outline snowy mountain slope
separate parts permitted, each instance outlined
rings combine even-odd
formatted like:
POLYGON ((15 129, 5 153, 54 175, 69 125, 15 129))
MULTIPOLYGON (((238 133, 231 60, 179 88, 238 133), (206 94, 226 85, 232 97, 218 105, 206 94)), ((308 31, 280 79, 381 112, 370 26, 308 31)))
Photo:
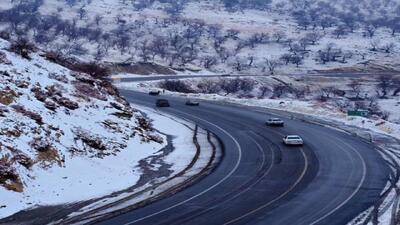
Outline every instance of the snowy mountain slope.
POLYGON ((392 1, 376 6, 376 1, 370 1, 335 4, 328 1, 294 1, 274 0, 269 10, 244 8, 236 11, 227 10, 219 1, 184 1, 181 10, 175 14, 170 12, 171 3, 160 1, 119 1, 114 0, 82 1, 62 1, 42 0, 28 7, 20 7, 17 1, 0 4, 0 12, 7 11, 0 23, 0 30, 13 34, 20 30, 43 48, 52 49, 87 60, 95 59, 106 62, 123 62, 128 63, 151 62, 175 68, 197 67, 219 73, 269 74, 267 63, 272 61, 280 63, 276 67, 277 71, 285 74, 315 70, 327 70, 344 67, 363 70, 373 70, 375 65, 379 65, 380 70, 398 70, 399 66, 397 60, 400 50, 398 33, 390 29, 392 24, 388 22, 391 17, 395 22, 397 15, 392 15, 398 4, 392 1), (20 23, 15 24, 9 21, 10 15, 22 15, 20 23), (293 16, 297 10, 306 17, 306 21, 300 21, 293 16), (24 11, 37 10, 27 16, 38 15, 29 19, 24 19, 24 11), (327 49, 333 52, 333 59, 323 58, 327 49), (151 2, 151 4, 137 8, 140 3, 151 2), (370 23, 374 24, 373 30, 366 29, 370 23), (297 8, 302 2, 308 6, 297 8), (43 21, 34 25, 31 21, 43 21), (354 15, 348 10, 355 10, 354 15), (304 29, 302 22, 307 22, 304 29), (342 4, 344 8, 335 6, 342 4), (47 32, 38 32, 43 29, 47 32), (370 37, 368 31, 372 32, 370 37))
POLYGON ((154 131, 150 123, 137 111, 129 106, 126 101, 119 96, 117 91, 107 82, 91 78, 87 75, 73 72, 59 65, 51 63, 33 52, 29 61, 14 53, 8 51, 9 43, 0 39, 0 197, 0 217, 4 217, 23 209, 36 206, 78 201, 104 195, 134 185, 139 178, 141 172, 134 169, 140 160, 154 154, 165 145, 165 137, 154 131))

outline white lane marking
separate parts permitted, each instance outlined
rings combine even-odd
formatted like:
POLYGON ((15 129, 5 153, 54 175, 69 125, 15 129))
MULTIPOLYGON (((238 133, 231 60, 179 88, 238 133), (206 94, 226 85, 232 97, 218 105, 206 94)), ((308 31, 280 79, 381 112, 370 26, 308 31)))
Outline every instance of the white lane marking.
POLYGON ((301 181, 304 177, 308 169, 309 163, 304 151, 302 147, 301 150, 301 152, 304 159, 305 164, 302 172, 300 176, 292 186, 278 197, 259 207, 241 216, 229 221, 223 224, 225 225, 234 223, 240 220, 257 212, 260 210, 265 208, 277 201, 285 196, 297 186, 301 181))
MULTIPOLYGON (((273 150, 270 152, 272 153, 270 166, 269 167, 265 173, 264 172, 263 176, 256 180, 253 184, 232 197, 227 201, 229 201, 239 196, 248 191, 252 187, 269 174, 273 167, 273 163, 275 156, 275 154, 273 150)), ((262 165, 264 165, 265 161, 265 154, 262 147, 260 145, 255 139, 250 136, 249 137, 257 146, 260 151, 261 152, 262 152, 263 157, 263 161, 262 165)), ((250 132, 254 134, 258 136, 260 136, 252 131, 250 132)), ((261 167, 262 169, 262 166, 261 167)))
MULTIPOLYGON (((271 163, 269 167, 262 177, 259 178, 251 185, 230 198, 224 201, 225 202, 231 201, 232 200, 243 194, 251 189, 251 187, 252 187, 269 174, 273 167, 273 161, 275 157, 274 151, 271 151, 272 155, 271 160, 272 158, 271 163)), ((262 154, 263 156, 263 162, 261 168, 260 166, 260 170, 265 163, 265 154, 262 147, 261 146, 256 140, 249 136, 250 139, 255 143, 262 154)), ((219 204, 216 205, 206 210, 208 210, 216 208, 219 204)), ((250 132, 254 134, 258 136, 260 136, 252 131, 250 132)))
POLYGON ((160 214, 179 206, 184 204, 204 194, 213 189, 219 185, 231 176, 237 169, 238 168, 242 158, 242 150, 237 140, 230 134, 227 131, 215 124, 207 121, 198 117, 188 114, 178 110, 171 110, 173 111, 177 111, 181 113, 197 119, 207 123, 215 127, 224 133, 232 139, 237 147, 238 153, 239 155, 235 165, 233 169, 223 178, 218 182, 201 192, 185 200, 166 208, 162 210, 151 214, 129 222, 124 224, 125 225, 130 225, 135 223, 149 218, 160 214))
MULTIPOLYGON (((308 225, 314 225, 327 217, 331 215, 342 207, 346 204, 358 193, 361 188, 361 187, 365 180, 366 176, 366 165, 365 161, 361 155, 355 148, 348 144, 337 138, 335 138, 345 145, 349 147, 352 151, 356 153, 358 157, 361 161, 363 165, 363 170, 362 168, 363 173, 362 178, 355 191, 347 198, 346 198, 344 202, 343 202, 332 210, 327 214, 308 225)), ((253 110, 255 111, 264 113, 268 113, 274 115, 283 117, 283 116, 272 112, 266 111, 268 112, 264 112, 257 110, 253 110)), ((322 124, 320 124, 324 127, 331 128, 329 129, 337 130, 332 128, 334 127, 328 127, 322 124)))
MULTIPOLYGON (((365 161, 362 157, 357 150, 356 150, 351 146, 344 142, 339 139, 336 140, 338 140, 349 147, 356 153, 361 160, 363 164, 363 174, 362 179, 357 188, 347 199, 338 206, 336 207, 331 211, 327 214, 310 224, 310 225, 314 225, 332 214, 335 212, 344 205, 351 200, 354 196, 361 188, 361 187, 365 180, 366 176, 366 166, 365 161)), ((253 110, 261 113, 268 113, 273 115, 282 116, 274 113, 268 112, 264 112, 257 110, 253 110)), ((247 216, 247 213, 240 218, 232 222, 236 222, 236 221, 241 219, 247 216)), ((268 207, 266 206, 262 206, 258 209, 254 209, 257 211, 263 208, 268 207)), ((232 223, 230 222, 229 222, 225 224, 227 224, 232 223)), ((302 151, 303 155, 304 155, 303 149, 302 151)), ((255 212, 253 212, 249 212, 251 214, 255 212)))
POLYGON ((355 191, 344 201, 339 205, 333 209, 322 217, 316 220, 309 225, 314 225, 331 215, 346 204, 358 193, 361 188, 361 187, 365 180, 366 176, 366 165, 365 161, 361 155, 355 148, 339 139, 336 139, 340 142, 345 145, 349 147, 353 152, 355 152, 361 161, 363 166, 363 173, 362 178, 355 191))
MULTIPOLYGON (((331 208, 329 207, 334 207, 336 203, 340 196, 336 195, 333 199, 330 200, 327 204, 316 212, 312 213, 315 215, 319 214, 327 209, 331 208)), ((347 155, 347 156, 350 160, 353 167, 354 168, 354 160, 353 158, 346 149, 342 146, 338 146, 338 150, 339 148, 343 153, 347 155)), ((349 173, 351 173, 350 176, 347 177, 344 187, 348 187, 351 180, 354 175, 354 169, 349 173)), ((313 219, 306 215, 302 215, 304 216, 298 218, 298 223, 300 223, 300 221, 304 221, 304 219, 313 219)), ((339 192, 342 193, 343 193, 343 189, 339 192)), ((335 143, 332 144, 335 145, 335 143)), ((332 141, 331 139, 330 141, 332 141)), ((306 224, 308 224, 307 222, 306 224)))

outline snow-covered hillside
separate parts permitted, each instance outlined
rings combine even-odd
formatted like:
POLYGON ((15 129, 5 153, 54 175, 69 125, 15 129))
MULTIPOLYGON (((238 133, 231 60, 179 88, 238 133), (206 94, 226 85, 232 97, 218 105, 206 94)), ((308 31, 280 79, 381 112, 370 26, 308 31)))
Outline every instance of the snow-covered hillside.
POLYGON ((130 64, 148 62, 155 63, 174 68, 192 68, 209 70, 218 73, 258 74, 303 72, 317 70, 326 70, 344 67, 359 70, 399 70, 398 59, 400 53, 399 36, 397 1, 389 0, 382 4, 372 0, 335 3, 331 1, 319 0, 306 1, 294 0, 274 0, 267 8, 245 7, 229 10, 220 0, 206 1, 133 1, 109 0, 87 1, 44 0, 42 1, 26 1, 24 5, 14 0, 0 4, 0 31, 2 36, 22 33, 30 38, 40 47, 61 52, 65 55, 77 56, 88 61, 95 60, 107 62, 130 64))
POLYGON ((59 65, 50 62, 39 56, 40 52, 31 54, 31 60, 26 59, 8 50, 10 44, 0 39, 0 201, 0 218, 10 215, 20 210, 39 205, 51 205, 84 200, 105 195, 117 190, 121 190, 135 184, 140 176, 140 171, 134 171, 140 160, 154 154, 167 144, 164 136, 153 130, 151 123, 119 96, 117 90, 106 81, 95 79, 87 75, 71 71, 59 65))

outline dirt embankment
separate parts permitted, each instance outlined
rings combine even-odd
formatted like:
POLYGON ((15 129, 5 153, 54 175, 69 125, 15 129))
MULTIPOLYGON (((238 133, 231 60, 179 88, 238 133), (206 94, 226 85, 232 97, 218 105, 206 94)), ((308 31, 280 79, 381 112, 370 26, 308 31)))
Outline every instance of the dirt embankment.
POLYGON ((123 73, 127 73, 145 75, 157 74, 172 75, 176 75, 175 71, 165 66, 153 63, 146 63, 140 62, 138 63, 110 63, 109 66, 110 69, 113 74, 123 73))

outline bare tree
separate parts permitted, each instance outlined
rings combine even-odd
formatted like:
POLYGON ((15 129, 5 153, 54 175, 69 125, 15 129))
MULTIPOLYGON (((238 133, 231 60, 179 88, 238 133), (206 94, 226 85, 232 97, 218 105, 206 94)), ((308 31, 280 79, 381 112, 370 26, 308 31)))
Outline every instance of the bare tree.
POLYGON ((362 85, 359 81, 355 80, 352 81, 352 82, 347 85, 351 88, 352 93, 354 94, 356 99, 359 99, 360 97, 360 95, 362 91, 362 85))
POLYGON ((397 77, 397 78, 392 79, 392 81, 393 91, 392 96, 398 96, 400 93, 400 78, 397 77))
POLYGON ((35 46, 27 39, 25 38, 21 38, 11 44, 10 49, 12 51, 18 54, 24 58, 29 59, 30 59, 30 53, 31 53, 35 50, 35 46))
POLYGON ((336 38, 340 39, 339 38, 347 33, 346 31, 346 27, 342 25, 338 26, 333 32, 333 33, 336 37, 336 38))
POLYGON ((376 92, 378 97, 384 99, 382 98, 386 98, 392 86, 391 79, 389 76, 380 76, 377 81, 378 81, 375 88, 376 88, 376 92))
POLYGON ((209 69, 218 63, 218 61, 216 57, 214 56, 206 56, 201 59, 201 60, 204 67, 204 68, 209 69))
POLYGON ((143 62, 147 63, 150 58, 151 52, 149 47, 148 40, 144 40, 140 42, 139 42, 136 48, 139 50, 139 55, 142 60, 142 62, 143 62))
POLYGON ((376 27, 370 24, 368 26, 367 24, 364 28, 364 32, 365 36, 370 37, 370 38, 374 37, 376 31, 376 27))
POLYGON ((269 71, 271 75, 274 75, 276 68, 280 66, 281 65, 279 60, 275 59, 268 59, 268 57, 265 61, 269 71))
POLYGON ((326 87, 322 87, 320 90, 320 100, 324 101, 331 98, 337 88, 333 86, 330 86, 326 87))
POLYGON ((388 43, 383 46, 383 50, 387 53, 391 53, 395 47, 395 44, 393 43, 388 43))
POLYGON ((286 38, 287 37, 285 33, 281 31, 278 31, 274 33, 273 36, 274 40, 278 43, 282 42, 280 41, 286 38))
POLYGON ((377 51, 379 47, 380 43, 380 40, 379 39, 375 39, 370 42, 371 48, 370 50, 373 51, 377 51))
POLYGON ((290 88, 287 86, 283 84, 280 83, 278 84, 273 85, 273 93, 272 98, 280 98, 284 95, 288 93, 290 93, 290 88))
POLYGON ((315 32, 310 32, 312 33, 307 33, 305 37, 305 38, 311 45, 315 45, 316 43, 316 42, 320 40, 321 36, 319 33, 315 32))
POLYGON ((266 97, 268 93, 272 92, 271 88, 267 86, 263 86, 265 85, 259 87, 259 93, 258 97, 261 98, 262 98, 266 97))

